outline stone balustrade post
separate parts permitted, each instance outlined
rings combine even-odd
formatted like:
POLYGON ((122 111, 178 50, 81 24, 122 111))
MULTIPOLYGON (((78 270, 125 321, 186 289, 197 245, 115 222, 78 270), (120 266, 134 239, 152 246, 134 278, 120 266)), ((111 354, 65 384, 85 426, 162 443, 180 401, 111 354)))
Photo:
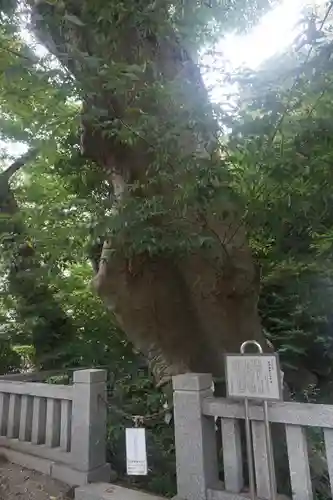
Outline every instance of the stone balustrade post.
POLYGON ((218 472, 215 421, 214 417, 207 417, 202 414, 201 405, 204 398, 213 396, 211 374, 186 374, 173 377, 174 401, 175 435, 178 497, 187 500, 207 500, 207 488, 212 487, 218 483, 218 472))
POLYGON ((99 369, 90 369, 88 370, 81 370, 74 372, 74 377, 73 381, 74 389, 72 416, 71 449, 74 462, 73 464, 77 470, 85 473, 87 477, 87 482, 106 481, 110 480, 110 466, 106 462, 106 425, 107 419, 106 396, 106 371, 99 369))

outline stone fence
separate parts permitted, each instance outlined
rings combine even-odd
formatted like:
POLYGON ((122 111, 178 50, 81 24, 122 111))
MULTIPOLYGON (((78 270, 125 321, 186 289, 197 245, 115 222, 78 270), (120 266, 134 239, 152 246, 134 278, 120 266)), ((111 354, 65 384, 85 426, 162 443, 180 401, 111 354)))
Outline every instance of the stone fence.
MULTIPOLYGON (((244 491, 241 444, 239 423, 244 417, 244 403, 213 397, 212 388, 212 377, 206 374, 187 374, 174 377, 174 406, 178 497, 188 500, 248 500, 249 496, 244 491), (216 417, 221 419, 224 483, 219 482, 216 437, 216 417)), ((305 427, 321 427, 323 431, 329 477, 333 497, 333 406, 326 405, 285 402, 269 403, 269 421, 285 425, 291 483, 294 500, 312 500, 313 496, 309 464, 305 427)), ((261 405, 250 405, 250 416, 253 438, 255 473, 258 497, 262 499, 270 499, 268 464, 263 413, 261 405)))
POLYGON ((106 408, 105 404, 106 388, 106 371, 97 369, 74 371, 73 385, 63 385, 32 382, 20 382, 0 379, 0 454, 12 462, 42 472, 71 485, 83 485, 89 482, 100 481, 108 481, 110 477, 110 469, 106 461, 106 408))

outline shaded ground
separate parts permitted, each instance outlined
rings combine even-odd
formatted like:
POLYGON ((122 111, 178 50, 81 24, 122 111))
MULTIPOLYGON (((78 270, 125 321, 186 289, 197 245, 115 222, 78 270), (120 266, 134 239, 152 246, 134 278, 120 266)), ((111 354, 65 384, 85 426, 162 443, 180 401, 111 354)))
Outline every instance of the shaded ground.
POLYGON ((73 497, 73 491, 69 486, 62 483, 40 473, 26 469, 14 464, 4 461, 0 459, 0 500, 67 500, 73 497))

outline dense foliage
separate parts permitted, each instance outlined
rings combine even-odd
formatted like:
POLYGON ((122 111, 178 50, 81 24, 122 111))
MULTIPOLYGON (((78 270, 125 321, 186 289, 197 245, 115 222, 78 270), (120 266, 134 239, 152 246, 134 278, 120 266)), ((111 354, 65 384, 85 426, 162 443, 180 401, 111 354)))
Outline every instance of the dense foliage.
POLYGON ((298 391, 310 383, 323 390, 331 374, 332 354, 332 319, 330 311, 332 292, 331 235, 332 228, 331 153, 331 126, 332 44, 330 26, 317 21, 320 37, 315 37, 315 45, 309 43, 300 51, 283 55, 268 63, 255 75, 241 75, 241 86, 245 89, 241 99, 239 116, 233 120, 233 128, 229 143, 236 172, 236 186, 244 200, 247 221, 255 254, 261 265, 262 281, 260 308, 267 334, 279 351, 286 369, 296 369, 305 376, 305 385, 295 380, 298 391))
MULTIPOLYGON (((177 184, 171 206, 160 196, 137 199, 116 214, 113 209, 115 200, 109 180, 96 164, 80 154, 81 90, 69 70, 42 48, 34 46, 34 40, 27 26, 29 11, 25 5, 7 0, 0 2, 0 133, 3 169, 0 179, 1 286, 0 291, 0 370, 6 372, 35 367, 64 369, 79 366, 106 366, 109 370, 109 451, 112 463, 120 475, 124 475, 123 429, 134 415, 143 415, 149 432, 148 448, 152 470, 147 481, 137 483, 163 494, 174 494, 174 456, 172 428, 165 394, 155 387, 145 360, 130 343, 116 320, 91 290, 90 282, 100 257, 102 239, 110 228, 126 240, 125 250, 130 258, 134 253, 185 252, 212 245, 210 239, 201 234, 192 235, 183 217, 189 205, 200 202, 205 207, 218 195, 236 201, 243 209, 252 251, 260 267, 261 285, 259 307, 266 334, 279 352, 290 383, 298 397, 332 398, 333 320, 331 312, 333 267, 332 262, 333 228, 332 179, 333 43, 331 38, 330 7, 319 19, 306 17, 302 43, 266 64, 255 73, 248 71, 226 76, 237 85, 236 110, 231 115, 219 105, 209 110, 220 125, 217 135, 219 146, 213 157, 195 162, 181 154, 177 138, 187 127, 166 115, 163 129, 133 105, 130 131, 118 123, 122 141, 131 145, 142 134, 159 147, 152 169, 161 175, 162 165, 171 165, 168 175, 177 184), (163 217, 165 212, 179 218, 179 224, 164 231, 146 225, 148 217, 163 217), (5 168, 29 148, 36 148, 36 154, 9 179, 5 168), (192 174, 184 180, 184 171, 192 174)), ((249 27, 267 6, 268 1, 248 2, 229 2, 227 8, 215 3, 193 7, 170 2, 171 19, 191 49, 212 53, 216 41, 228 30, 249 27)), ((113 86, 127 88, 139 79, 143 67, 114 65, 111 81, 113 86)), ((189 115, 194 131, 203 135, 208 103, 198 103, 189 115)), ((171 99, 167 88, 148 88, 142 91, 145 99, 171 99)), ((65 22, 80 27, 80 17, 66 13, 65 22)), ((136 9, 137 23, 147 23, 143 10, 136 9)), ((149 22, 158 22, 151 9, 149 22)), ((90 57, 89 64, 100 65, 90 57)))

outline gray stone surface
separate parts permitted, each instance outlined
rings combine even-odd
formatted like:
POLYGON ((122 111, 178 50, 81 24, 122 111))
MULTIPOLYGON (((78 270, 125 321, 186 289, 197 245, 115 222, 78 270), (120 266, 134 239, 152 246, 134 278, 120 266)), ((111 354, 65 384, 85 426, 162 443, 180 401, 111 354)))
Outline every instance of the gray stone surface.
MULTIPOLYGON (((325 428, 333 428, 333 405, 328 405, 308 403, 280 402, 269 403, 269 418, 271 422, 307 426, 313 426, 325 428)), ((223 398, 219 398, 209 397, 203 403, 202 409, 204 415, 213 415, 228 418, 244 419, 244 404, 223 398)), ((251 420, 263 421, 264 419, 262 404, 250 404, 250 416, 251 420)))
POLYGON ((42 472, 72 485, 81 485, 91 481, 110 481, 110 466, 106 462, 106 409, 105 398, 106 386, 105 382, 106 374, 105 370, 93 370, 82 370, 74 373, 74 384, 70 386, 4 381, 0 380, 0 423, 2 434, 0 438, 0 452, 9 460, 22 466, 42 472))
POLYGON ((72 422, 71 445, 71 451, 73 458, 73 465, 75 469, 86 472, 97 468, 105 464, 106 448, 106 395, 105 370, 83 370, 74 373, 74 391, 72 412, 73 418, 72 422))
POLYGON ((80 471, 75 470, 67 466, 60 464, 52 463, 51 466, 50 476, 55 479, 63 482, 67 484, 75 487, 85 485, 88 483, 88 473, 80 471))
POLYGON ((155 500, 162 500, 162 497, 157 496, 148 494, 138 490, 134 490, 115 485, 103 483, 97 484, 92 484, 85 487, 76 488, 75 493, 75 500, 155 500))
POLYGON ((263 422, 254 421, 251 423, 252 429, 253 445, 253 449, 255 469, 255 474, 257 489, 257 493, 259 497, 266 500, 270 500, 269 464, 267 451, 265 431, 265 427, 263 422))
POLYGON ((87 484, 95 481, 106 482, 110 480, 111 476, 110 464, 104 464, 103 466, 88 472, 84 472, 76 470, 67 465, 57 463, 47 459, 34 456, 9 449, 0 448, 0 455, 6 458, 10 462, 17 464, 28 469, 37 471, 72 486, 78 486, 87 484))
POLYGON ((231 492, 238 493, 242 490, 244 486, 241 441, 239 420, 233 419, 222 419, 221 420, 222 443, 223 453, 223 464, 225 485, 227 490, 231 492))
POLYGON ((207 500, 250 500, 250 498, 249 494, 245 493, 234 493, 225 491, 225 489, 208 489, 207 494, 207 500))
POLYGON ((309 464, 308 455, 308 451, 305 428, 293 425, 286 425, 286 434, 291 483, 293 495, 293 500, 312 500, 313 496, 309 464))
POLYGON ((69 452, 71 447, 71 431, 72 409, 72 401, 62 400, 61 403, 61 413, 60 436, 60 446, 62 451, 69 452))
POLYGON ((176 391, 198 391, 212 388, 212 384, 213 382, 211 374, 194 374, 190 373, 188 374, 178 375, 173 377, 173 389, 176 391))
POLYGON ((8 415, 7 436, 10 438, 17 438, 19 434, 20 419, 21 407, 21 399, 18 395, 14 394, 10 394, 8 415))
POLYGON ((22 441, 30 441, 31 439, 32 428, 33 412, 33 397, 26 395, 22 395, 21 404, 21 411, 19 431, 19 439, 22 441))
POLYGON ((41 444, 45 442, 45 437, 46 415, 46 399, 43 397, 34 397, 33 404, 33 413, 32 432, 32 436, 31 440, 33 444, 41 444))
POLYGON ((61 413, 61 404, 60 400, 53 399, 48 397, 47 402, 46 425, 46 435, 45 444, 51 448, 55 447, 60 446, 60 435, 61 413))
MULTIPOLYGON (((250 495, 248 492, 238 493, 232 493, 228 492, 223 489, 208 489, 207 494, 207 500, 250 500, 250 495)), ((277 494, 276 499, 277 500, 292 500, 288 496, 280 494, 277 494)))
MULTIPOLYGON (((244 419, 244 403, 220 398, 214 398, 211 389, 211 378, 206 375, 189 374, 174 377, 174 403, 178 499, 191 500, 249 500, 249 493, 244 487, 242 467, 241 444, 238 419, 244 419), (225 484, 218 481, 215 426, 215 417, 221 417, 221 422, 225 484)), ((258 499, 270 499, 268 465, 262 403, 250 403, 250 417, 252 421, 253 439, 258 499)), ((332 427, 333 407, 321 405, 304 405, 278 402, 270 405, 269 412, 270 420, 284 423, 301 421, 309 425, 316 425, 317 421, 331 424, 327 427, 332 427), (317 410, 317 406, 322 406, 323 413, 317 410)), ((307 457, 305 453, 306 448, 303 433, 295 432, 291 429, 297 426, 287 426, 289 430, 289 454, 295 453, 291 461, 291 471, 298 471, 293 480, 295 500, 313 500, 310 495, 311 483, 309 483, 307 457)), ((328 451, 333 447, 333 438, 326 429, 328 451)), ((277 494, 277 499, 286 500, 283 496, 277 494)))
POLYGON ((327 464, 330 481, 331 488, 332 492, 332 497, 333 495, 333 430, 331 429, 324 429, 324 433, 325 447, 326 452, 327 464))
POLYGON ((58 462, 70 465, 74 462, 73 461, 71 453, 67 453, 62 451, 60 447, 54 448, 50 448, 45 445, 37 445, 30 442, 25 442, 15 439, 8 439, 5 437, 0 437, 0 450, 7 449, 12 449, 12 450, 38 457, 48 459, 52 461, 58 462))
POLYGON ((68 386, 55 384, 48 384, 36 382, 21 382, 5 381, 0 379, 0 393, 15 394, 26 394, 31 396, 44 397, 48 397, 58 399, 72 399, 73 386, 69 385, 68 386))
POLYGON ((88 472, 84 472, 73 469, 67 466, 61 464, 53 463, 51 466, 51 477, 66 483, 70 485, 77 486, 85 485, 89 483, 100 482, 106 482, 110 481, 111 473, 111 469, 109 464, 105 464, 102 466, 88 472))
POLYGON ((77 383, 91 384, 95 383, 104 382, 106 381, 106 370, 100 369, 87 369, 85 370, 79 370, 74 372, 74 376, 73 378, 74 384, 77 383))
POLYGON ((174 377, 174 387, 181 387, 181 389, 175 389, 174 394, 175 434, 176 452, 177 480, 178 495, 187 500, 206 500, 207 488, 215 484, 218 480, 217 453, 214 418, 202 416, 201 404, 204 398, 212 395, 211 385, 211 378, 206 375, 190 375, 174 377))
POLYGON ((6 435, 7 433, 8 414, 9 408, 9 394, 4 393, 0 393, 0 435, 6 435))

